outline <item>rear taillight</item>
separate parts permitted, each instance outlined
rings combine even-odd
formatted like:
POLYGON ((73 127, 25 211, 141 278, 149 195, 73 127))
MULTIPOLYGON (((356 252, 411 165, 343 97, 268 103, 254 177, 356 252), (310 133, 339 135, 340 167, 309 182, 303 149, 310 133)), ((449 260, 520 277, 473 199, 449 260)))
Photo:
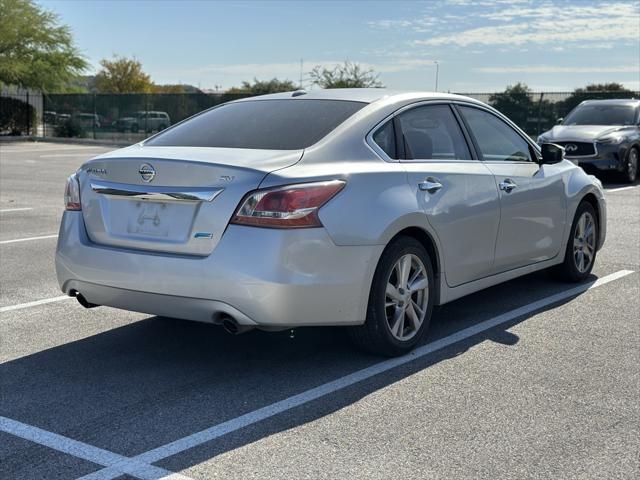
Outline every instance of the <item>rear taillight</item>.
POLYGON ((68 177, 65 189, 64 197, 65 209, 67 210, 76 211, 81 210, 80 192, 80 188, 78 179, 75 173, 68 177))
POLYGON ((341 180, 330 181, 291 185, 252 192, 245 197, 235 213, 231 223, 245 225, 276 228, 297 228, 322 227, 317 210, 345 187, 345 182, 341 180))

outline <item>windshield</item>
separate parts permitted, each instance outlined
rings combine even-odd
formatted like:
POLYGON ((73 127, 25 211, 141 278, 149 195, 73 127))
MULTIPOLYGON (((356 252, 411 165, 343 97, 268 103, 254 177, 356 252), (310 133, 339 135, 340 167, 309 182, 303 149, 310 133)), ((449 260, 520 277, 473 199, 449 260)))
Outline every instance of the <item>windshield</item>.
POLYGON ((563 122, 563 125, 630 125, 634 124, 636 109, 631 105, 584 105, 576 108, 569 114, 563 122))
POLYGON ((262 100, 231 103, 209 110, 154 137, 144 144, 152 146, 185 146, 285 150, 294 150, 306 148, 320 140, 345 120, 366 105, 367 103, 335 100, 287 100, 262 100))

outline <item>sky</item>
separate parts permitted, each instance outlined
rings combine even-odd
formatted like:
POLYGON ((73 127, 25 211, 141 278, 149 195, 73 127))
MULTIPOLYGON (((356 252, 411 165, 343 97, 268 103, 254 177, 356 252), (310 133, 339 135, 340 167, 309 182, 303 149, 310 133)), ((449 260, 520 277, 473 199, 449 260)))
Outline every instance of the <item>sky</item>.
POLYGON ((378 72, 380 81, 388 88, 434 90, 437 70, 439 91, 464 92, 493 92, 522 81, 536 91, 569 91, 590 83, 617 82, 640 91, 640 0, 461 0, 401 1, 160 1, 39 0, 41 6, 58 14, 62 23, 70 26, 78 47, 92 65, 90 73, 97 71, 101 59, 117 55, 137 58, 155 83, 186 83, 205 88, 227 88, 240 84, 243 80, 279 78, 299 82, 302 59, 304 87, 310 88, 308 73, 316 64, 329 67, 347 60, 359 63, 378 72))

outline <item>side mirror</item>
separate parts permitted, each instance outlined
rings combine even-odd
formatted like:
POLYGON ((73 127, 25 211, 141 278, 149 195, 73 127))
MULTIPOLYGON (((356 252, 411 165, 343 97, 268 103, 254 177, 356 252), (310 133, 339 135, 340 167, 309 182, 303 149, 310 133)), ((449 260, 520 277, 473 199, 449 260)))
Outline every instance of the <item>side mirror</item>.
POLYGON ((564 118, 565 117, 560 117, 556 119, 556 124, 561 124, 563 122, 564 118))
POLYGON ((556 144, 550 143, 544 143, 541 147, 542 158, 540 162, 541 165, 546 164, 556 164, 561 162, 564 158, 565 149, 561 146, 556 144))

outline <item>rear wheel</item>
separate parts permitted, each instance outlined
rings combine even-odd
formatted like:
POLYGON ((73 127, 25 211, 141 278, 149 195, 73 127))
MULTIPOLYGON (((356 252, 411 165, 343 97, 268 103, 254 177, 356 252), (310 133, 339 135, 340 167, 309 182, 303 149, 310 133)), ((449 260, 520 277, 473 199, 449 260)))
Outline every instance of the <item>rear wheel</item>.
POLYGON ((552 271, 560 279, 571 282, 582 282, 590 275, 596 259, 599 230, 596 213, 592 205, 588 202, 584 201, 579 206, 576 212, 572 225, 563 263, 555 267, 552 271))
POLYGON ((423 337, 428 328, 432 314, 435 288, 433 271, 429 255, 421 243, 410 237, 400 237, 388 246, 382 256, 375 272, 370 293, 366 322, 362 325, 349 328, 350 337, 358 347, 373 353, 389 356, 401 355, 411 350, 423 337))

